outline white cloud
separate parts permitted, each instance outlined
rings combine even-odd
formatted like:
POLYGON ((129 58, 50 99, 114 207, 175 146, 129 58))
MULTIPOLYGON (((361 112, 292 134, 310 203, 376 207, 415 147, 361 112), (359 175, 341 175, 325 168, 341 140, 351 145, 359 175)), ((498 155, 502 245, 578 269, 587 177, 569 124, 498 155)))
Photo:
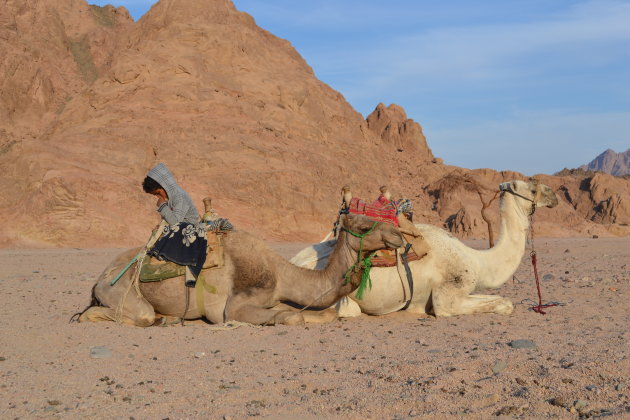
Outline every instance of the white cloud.
POLYGON ((336 51, 317 51, 317 60, 320 65, 312 63, 323 77, 334 72, 341 72, 358 75, 370 89, 361 91, 382 95, 385 91, 406 85, 406 89, 416 86, 485 83, 531 77, 562 69, 568 70, 601 66, 616 60, 628 60, 630 3, 599 1, 582 4, 559 15, 545 19, 513 24, 489 24, 434 28, 427 31, 418 28, 418 32, 384 38, 375 41, 365 49, 336 51))

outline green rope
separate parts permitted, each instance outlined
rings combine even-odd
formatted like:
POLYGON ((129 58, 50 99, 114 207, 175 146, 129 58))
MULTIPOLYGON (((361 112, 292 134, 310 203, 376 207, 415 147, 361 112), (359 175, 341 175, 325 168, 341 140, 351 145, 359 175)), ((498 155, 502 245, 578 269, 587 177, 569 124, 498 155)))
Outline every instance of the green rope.
POLYGON ((344 285, 348 284, 353 273, 354 273, 358 270, 362 270, 361 280, 356 294, 357 299, 362 299, 366 287, 372 288, 372 282, 370 276, 370 272, 372 265, 371 258, 375 255, 376 251, 373 252, 361 260, 363 241, 364 237, 373 231, 380 222, 374 222, 374 225, 366 232, 362 234, 358 234, 347 229, 343 228, 343 230, 360 239, 360 244, 357 262, 350 267, 346 272, 344 276, 345 280, 344 285))

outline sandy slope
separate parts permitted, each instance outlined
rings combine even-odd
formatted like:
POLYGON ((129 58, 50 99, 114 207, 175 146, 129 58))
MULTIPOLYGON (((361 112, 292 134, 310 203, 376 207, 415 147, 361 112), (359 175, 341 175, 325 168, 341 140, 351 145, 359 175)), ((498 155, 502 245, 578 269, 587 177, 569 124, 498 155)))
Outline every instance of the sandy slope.
MULTIPOLYGON (((464 415, 468 418, 488 418, 496 414, 529 418, 595 416, 610 414, 615 418, 630 418, 630 238, 536 240, 539 259, 544 299, 561 301, 566 305, 549 309, 546 317, 533 313, 522 300, 537 296, 527 259, 517 271, 518 281, 506 284, 499 293, 513 299, 517 306, 512 316, 482 315, 440 319, 421 319, 405 313, 337 321, 326 326, 243 328, 215 332, 202 322, 144 329, 108 324, 68 324, 68 317, 88 303, 93 279, 119 250, 69 249, 26 251, 0 250, 0 295, 2 307, 0 354, 0 418, 118 418, 122 419, 241 418, 256 416, 275 418, 443 418, 464 415), (534 340, 536 349, 515 349, 507 344, 518 339, 534 340), (109 358, 91 358, 91 350, 100 345, 112 352, 109 358)), ((300 247, 286 245, 276 246, 287 256, 300 247)))

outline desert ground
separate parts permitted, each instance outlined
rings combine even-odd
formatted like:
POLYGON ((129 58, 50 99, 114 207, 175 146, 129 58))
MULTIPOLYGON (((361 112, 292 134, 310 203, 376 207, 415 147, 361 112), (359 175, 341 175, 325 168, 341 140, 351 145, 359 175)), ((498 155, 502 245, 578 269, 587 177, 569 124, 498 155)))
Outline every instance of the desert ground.
MULTIPOLYGON (((0 297, 2 305, 0 356, 0 419, 74 418, 143 419, 225 418, 238 419, 256 416, 280 419, 305 418, 395 419, 418 418, 584 418, 591 417, 630 418, 630 238, 601 238, 535 239, 543 301, 558 301, 562 306, 548 308, 545 316, 530 311, 530 302, 538 298, 528 252, 514 278, 494 293, 511 298, 516 308, 511 316, 487 314, 438 319, 397 312, 387 316, 344 319, 325 325, 255 327, 231 325, 210 325, 199 320, 165 327, 138 328, 109 323, 68 323, 72 314, 88 306, 92 284, 100 272, 121 249, 0 250, 0 297)), ((305 244, 273 243, 273 247, 288 258, 305 244)), ((479 249, 487 245, 485 241, 466 241, 479 249)))

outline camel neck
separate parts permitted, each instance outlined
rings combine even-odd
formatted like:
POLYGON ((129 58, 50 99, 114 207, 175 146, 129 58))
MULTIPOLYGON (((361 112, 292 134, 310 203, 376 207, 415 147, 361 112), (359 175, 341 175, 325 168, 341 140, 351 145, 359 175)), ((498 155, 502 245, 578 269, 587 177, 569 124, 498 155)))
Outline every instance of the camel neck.
POLYGON ((339 235, 335 248, 328 260, 327 266, 322 270, 311 270, 296 266, 288 262, 284 269, 280 271, 277 281, 279 296, 279 300, 291 301, 301 305, 317 307, 326 307, 333 304, 342 297, 352 292, 357 287, 350 284, 345 284, 344 276, 346 272, 357 260, 358 253, 349 246, 347 239, 347 233, 342 231, 339 235))
POLYGON ((484 263, 484 274, 480 276, 480 280, 477 287, 480 288, 497 288, 504 284, 512 275, 516 270, 520 264, 524 253, 529 225, 529 216, 518 203, 516 198, 509 194, 504 194, 501 199, 500 208, 500 233, 497 241, 494 247, 481 253, 481 257, 484 263))

